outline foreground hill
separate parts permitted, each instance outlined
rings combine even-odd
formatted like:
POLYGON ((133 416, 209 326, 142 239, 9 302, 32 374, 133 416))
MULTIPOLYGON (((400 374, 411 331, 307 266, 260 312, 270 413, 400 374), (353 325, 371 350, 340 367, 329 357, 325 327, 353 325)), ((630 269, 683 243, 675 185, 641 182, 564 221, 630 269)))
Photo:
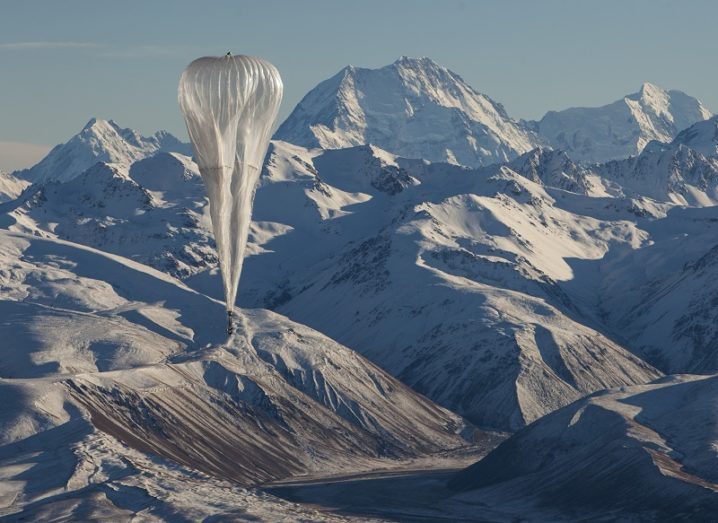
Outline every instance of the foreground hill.
POLYGON ((452 488, 466 492, 455 498, 454 510, 465 510, 472 505, 475 515, 489 507, 509 508, 517 516, 528 513, 537 520, 547 519, 653 521, 710 521, 718 510, 718 475, 715 467, 716 457, 718 412, 715 407, 718 397, 718 376, 677 376, 654 384, 599 393, 545 417, 511 437, 478 463, 456 475, 451 482, 452 488))
POLYGON ((242 311, 238 335, 225 339, 223 305, 195 292, 170 277, 134 262, 70 243, 4 232, 0 233, 2 336, 5 340, 0 375, 4 398, 14 398, 0 409, 0 467, 3 479, 0 508, 5 515, 22 510, 24 516, 70 512, 77 516, 121 514, 123 510, 223 512, 231 504, 262 506, 257 494, 226 486, 226 479, 244 485, 311 472, 370 467, 468 444, 458 433, 471 434, 462 419, 423 398, 358 355, 322 335, 268 311, 242 311), (225 488, 228 495, 205 500, 192 509, 176 507, 192 500, 172 497, 165 505, 154 501, 180 485, 211 495, 225 488), (143 480, 142 475, 154 467, 163 477, 143 480), (152 465, 151 456, 163 457, 152 465))

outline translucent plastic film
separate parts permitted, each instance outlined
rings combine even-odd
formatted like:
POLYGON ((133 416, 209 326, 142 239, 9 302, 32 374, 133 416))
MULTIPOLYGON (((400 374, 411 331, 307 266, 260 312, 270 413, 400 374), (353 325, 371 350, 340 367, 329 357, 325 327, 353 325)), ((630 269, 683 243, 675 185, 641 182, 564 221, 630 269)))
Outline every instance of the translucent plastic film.
POLYGON ((283 85, 277 69, 267 61, 247 56, 228 56, 220 57, 203 57, 192 62, 181 75, 178 92, 179 105, 184 115, 190 139, 193 145, 197 162, 209 196, 211 219, 218 251, 226 302, 227 311, 231 312, 234 305, 248 236, 254 193, 282 97, 283 85))

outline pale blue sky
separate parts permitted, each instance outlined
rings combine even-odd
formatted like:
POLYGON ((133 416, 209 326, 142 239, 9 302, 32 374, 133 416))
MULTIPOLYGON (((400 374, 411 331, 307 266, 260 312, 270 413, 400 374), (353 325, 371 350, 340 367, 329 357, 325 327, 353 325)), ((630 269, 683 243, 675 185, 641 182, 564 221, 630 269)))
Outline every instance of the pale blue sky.
MULTIPOLYGON (((109 118, 147 134, 163 128, 186 138, 176 102, 176 87, 179 73, 194 57, 230 51, 264 57, 278 66, 285 82, 285 98, 280 118, 284 118, 309 89, 347 64, 370 67, 386 65, 401 55, 430 57, 460 74, 475 88, 503 104, 514 118, 538 118, 550 109, 605 104, 637 90, 644 81, 684 91, 702 100, 713 112, 718 111, 718 70, 716 66, 718 2, 712 0, 490 1, 451 0, 259 1, 66 0, 62 1, 0 0, 0 142, 51 145, 67 140, 93 116, 109 118)), ((0 169, 22 160, 7 158, 22 150, 21 146, 0 148, 0 169)))

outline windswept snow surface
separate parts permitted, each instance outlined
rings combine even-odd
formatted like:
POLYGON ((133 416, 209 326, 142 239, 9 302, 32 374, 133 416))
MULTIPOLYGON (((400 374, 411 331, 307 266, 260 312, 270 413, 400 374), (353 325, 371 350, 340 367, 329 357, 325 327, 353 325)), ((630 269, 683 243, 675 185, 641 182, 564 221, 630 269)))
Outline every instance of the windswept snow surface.
POLYGON ((2 231, 0 235, 0 306, 3 318, 0 334, 4 340, 0 382, 6 400, 0 410, 0 476, 0 513, 16 517, 86 519, 127 518, 135 514, 162 519, 179 514, 190 518, 216 514, 245 517, 314 519, 310 511, 287 505, 257 492, 236 487, 310 472, 369 468, 466 445, 473 434, 461 418, 431 403, 353 352, 317 332, 265 310, 242 311, 238 334, 226 340, 222 304, 195 292, 166 275, 126 259, 67 242, 2 231))
POLYGON ((276 132, 275 139, 303 146, 335 149, 367 144, 373 144, 401 156, 473 166, 506 161, 537 146, 542 141, 524 126, 510 118, 501 104, 476 91, 457 75, 428 58, 401 57, 394 63, 379 69, 370 69, 348 66, 310 91, 276 132))
POLYGON ((681 131, 697 122, 709 119, 713 115, 700 101, 680 91, 663 89, 650 83, 644 83, 638 92, 605 106, 593 108, 573 108, 557 111, 549 111, 540 121, 534 122, 535 130, 555 148, 567 151, 573 159, 583 162, 603 162, 635 156, 651 141, 670 142, 681 131))

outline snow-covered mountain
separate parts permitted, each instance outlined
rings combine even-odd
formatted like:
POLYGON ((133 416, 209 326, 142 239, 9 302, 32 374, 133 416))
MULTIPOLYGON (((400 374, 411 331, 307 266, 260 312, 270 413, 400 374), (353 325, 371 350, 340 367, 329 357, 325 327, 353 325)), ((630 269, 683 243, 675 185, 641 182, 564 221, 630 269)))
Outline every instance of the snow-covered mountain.
POLYGON ((308 93, 276 132, 275 139, 311 148, 337 149, 366 144, 373 144, 393 153, 410 158, 417 158, 475 166, 506 161, 541 144, 536 135, 509 117, 502 106, 469 86, 462 78, 428 58, 401 58, 394 63, 378 69, 368 69, 349 66, 308 93))
POLYGON ((698 122, 709 119, 713 115, 698 100, 680 91, 663 89, 650 83, 644 83, 640 91, 608 105, 594 108, 574 108, 558 111, 550 111, 539 121, 534 123, 535 130, 555 148, 567 151, 574 160, 585 162, 603 162, 625 158, 636 155, 652 140, 670 142, 684 129, 698 122))
POLYGON ((511 437, 478 463, 458 474, 452 481, 453 488, 466 492, 447 502, 447 513, 471 513, 472 508, 488 515, 493 510, 509 511, 500 520, 510 520, 511 513, 518 518, 527 514, 540 521, 576 520, 597 521, 711 521, 718 510, 718 475, 715 467, 718 438, 715 428, 718 421, 718 376, 680 376, 649 385, 599 393, 545 417, 511 437))
POLYGON ((671 145, 675 147, 682 145, 688 146, 706 156, 711 157, 718 157, 718 115, 707 120, 699 122, 680 132, 673 141, 671 145))
MULTIPOLYGON (((247 269, 240 286, 241 304, 273 308, 356 349, 421 392, 485 427, 513 430, 595 389, 647 381, 660 374, 643 360, 671 372, 682 367, 666 367, 620 335, 631 329, 605 324, 606 316, 597 305, 601 288, 592 272, 610 252, 637 251, 659 237, 643 221, 666 216, 675 205, 711 205, 714 200, 714 162, 686 147, 651 146, 637 158, 586 168, 576 164, 563 152, 537 148, 507 163, 476 170, 397 157, 373 145, 322 151, 274 141, 256 198, 247 269), (576 277, 575 260, 583 260, 590 276, 576 277), (465 339, 482 340, 466 347, 465 339)), ((186 280, 190 286, 222 299, 202 183, 190 158, 174 153, 160 153, 127 166, 99 163, 72 181, 42 183, 1 207, 3 228, 73 241, 129 257, 186 280)))
POLYGON ((68 181, 79 175, 98 162, 115 163, 128 166, 134 162, 160 152, 177 152, 191 155, 190 147, 165 131, 160 131, 149 137, 144 137, 134 130, 119 127, 114 121, 92 118, 81 131, 66 143, 55 146, 43 160, 31 168, 16 172, 17 176, 31 182, 42 182, 50 180, 68 181))
POLYGON ((499 165, 495 166, 496 170, 507 168, 538 184, 561 189, 580 194, 590 195, 603 193, 599 188, 603 185, 596 182, 595 177, 592 172, 575 163, 565 151, 555 150, 539 147, 522 155, 503 166, 499 165))
POLYGON ((651 242, 640 250, 617 249, 603 260, 601 270, 601 313, 610 329, 629 340, 632 352, 666 372, 718 373, 718 353, 715 349, 718 338, 718 310, 715 305, 716 286, 718 271, 718 206, 695 209, 673 209, 667 216, 645 224, 644 228, 650 234, 651 242))
POLYGON ((622 160, 617 160, 594 166, 592 170, 603 180, 606 191, 622 196, 650 198, 659 202, 669 202, 684 206, 712 206, 718 204, 718 157, 707 157, 690 147, 680 144, 664 144, 655 141, 648 144, 644 150, 637 156, 622 160))
MULTIPOLYGON (((220 492, 222 480, 245 485, 309 472, 378 467, 409 458, 466 445, 472 431, 461 418, 431 403, 357 354, 322 335, 267 310, 239 311, 238 333, 226 340, 223 304, 195 292, 169 276, 129 260, 75 244, 4 231, 0 233, 0 306, 4 318, 0 328, 3 339, 0 380, 4 401, 0 411, 0 473, 3 480, 0 508, 2 516, 23 510, 23 516, 52 508, 63 510, 52 495, 60 490, 64 499, 82 498, 94 490, 98 495, 85 501, 91 507, 120 509, 160 497, 173 476, 198 487, 220 492), (154 470, 165 474, 168 460, 174 462, 175 473, 153 480, 165 485, 153 494, 131 487, 158 456, 154 470)), ((248 502, 257 494, 228 491, 231 499, 246 497, 248 502)))
MULTIPOLYGON (((539 185, 507 167, 474 171, 454 166, 402 159, 370 146, 319 152, 275 142, 254 204, 258 247, 246 263, 247 271, 240 287, 240 303, 272 307, 355 348, 424 394, 486 427, 514 429, 590 391, 613 384, 643 382, 659 374, 599 333, 562 290, 560 280, 570 278, 571 270, 562 257, 600 258, 612 241, 640 244, 641 234, 622 221, 599 221, 557 209, 555 200, 539 185)), ((218 282, 202 273, 188 280, 189 284, 219 296, 218 282)), ((535 165, 537 173, 558 173, 562 163, 549 156, 548 166, 535 165)))

